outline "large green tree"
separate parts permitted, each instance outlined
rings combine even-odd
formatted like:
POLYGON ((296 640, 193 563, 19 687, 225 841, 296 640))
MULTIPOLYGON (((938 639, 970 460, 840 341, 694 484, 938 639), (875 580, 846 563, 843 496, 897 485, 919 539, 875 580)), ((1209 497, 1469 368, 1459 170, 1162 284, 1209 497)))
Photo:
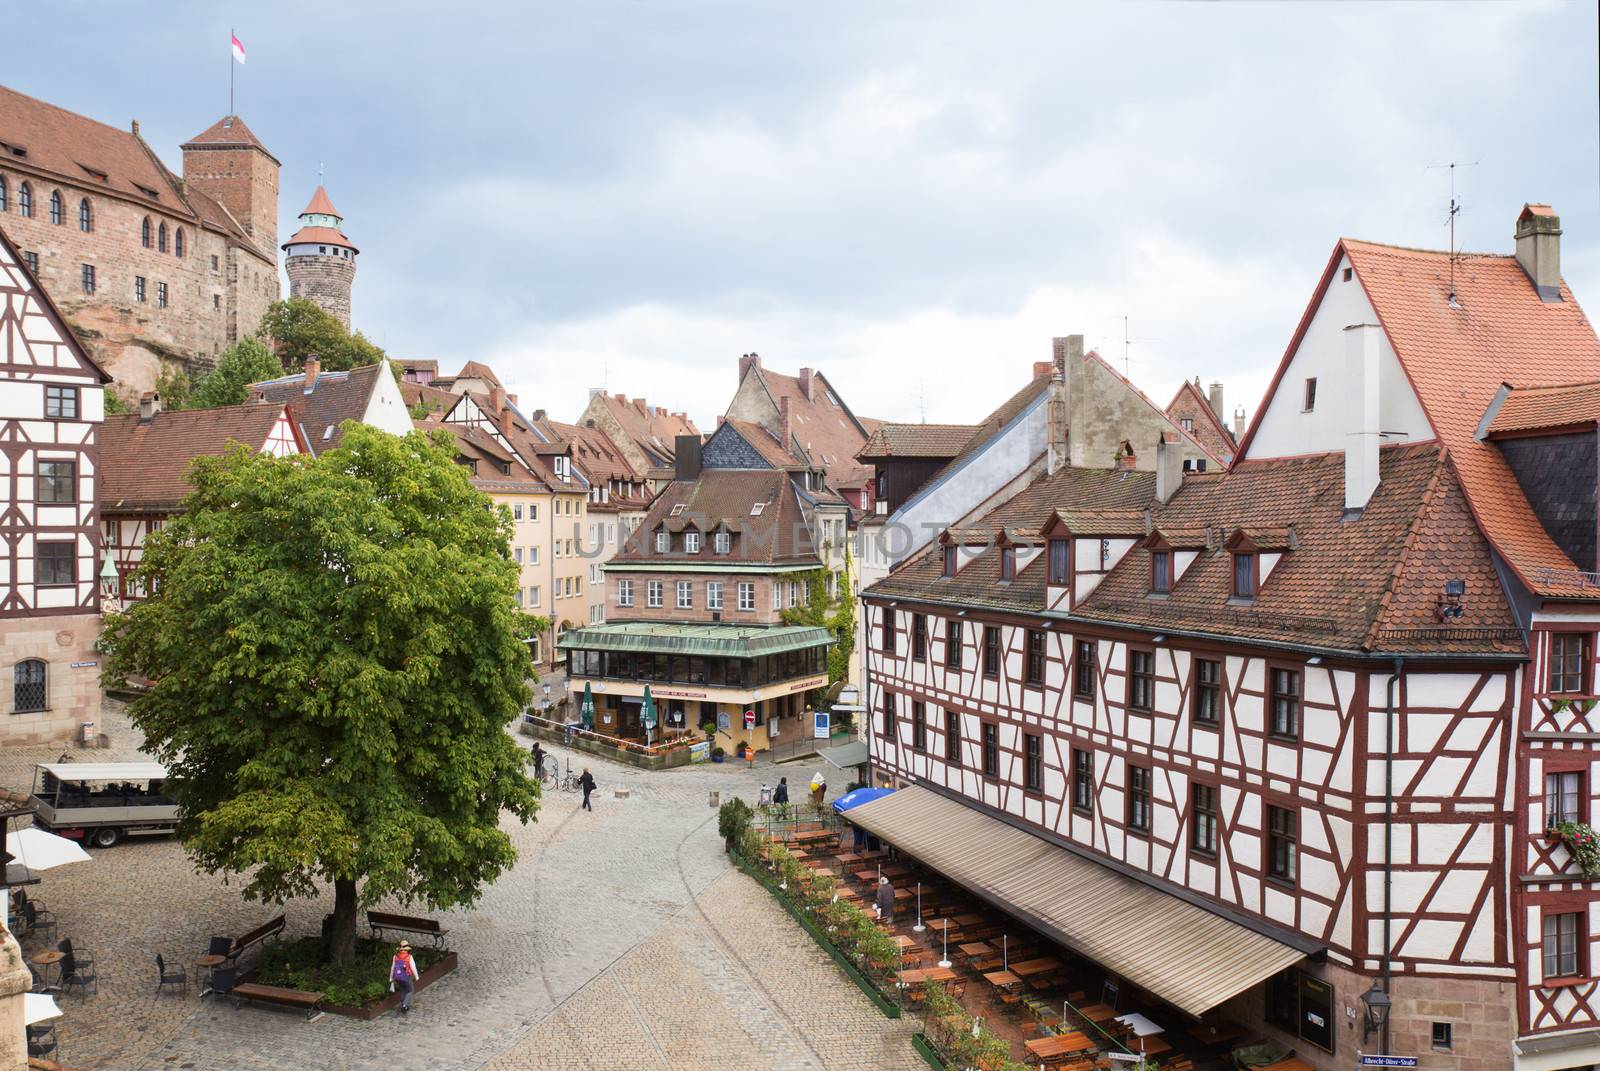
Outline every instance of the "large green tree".
POLYGON ((378 362, 386 358, 384 350, 368 339, 360 331, 348 332, 338 319, 311 300, 303 298, 292 298, 271 303, 259 324, 261 333, 275 343, 282 363, 290 369, 299 369, 307 358, 317 357, 323 370, 341 371, 378 362))
POLYGON ((267 345, 252 337, 243 340, 223 352, 215 369, 208 373, 193 389, 188 400, 189 408, 212 408, 242 404, 247 400, 249 384, 276 378, 283 375, 283 365, 267 345))
POLYGON ((353 952, 358 909, 389 897, 439 908, 471 903, 516 857, 499 820, 504 809, 526 822, 535 816, 539 794, 506 727, 529 702, 531 666, 524 640, 531 623, 516 608, 517 568, 508 555, 509 517, 475 490, 447 444, 414 434, 402 438, 352 423, 338 448, 318 458, 273 459, 243 450, 195 462, 183 511, 145 543, 141 573, 153 595, 107 623, 105 646, 112 680, 138 675, 153 683, 130 707, 151 751, 170 768, 169 789, 180 804, 178 834, 200 868, 247 875, 244 895, 273 902, 316 895, 319 881, 335 889, 329 956, 345 961, 353 952))

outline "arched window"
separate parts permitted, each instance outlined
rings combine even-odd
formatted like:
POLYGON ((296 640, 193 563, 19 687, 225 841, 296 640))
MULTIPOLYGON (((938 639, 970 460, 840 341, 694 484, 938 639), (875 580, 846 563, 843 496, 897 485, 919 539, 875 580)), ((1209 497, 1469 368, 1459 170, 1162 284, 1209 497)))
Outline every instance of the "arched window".
POLYGON ((161 252, 166 252, 168 247, 167 228, 164 220, 158 227, 157 249, 161 252))
POLYGON ((90 233, 93 229, 93 211, 90 202, 85 198, 80 201, 79 210, 79 226, 81 231, 90 233))
POLYGON ((4 176, 0 176, 0 213, 9 210, 8 185, 4 176))
POLYGON ((50 205, 50 220, 53 225, 61 225, 63 222, 63 204, 61 195, 59 190, 51 192, 50 205))
POLYGON ((180 226, 175 232, 175 244, 174 248, 175 254, 179 259, 185 257, 185 234, 180 226))
POLYGON ((150 217, 145 217, 142 222, 141 227, 141 240, 143 247, 150 248, 152 244, 152 229, 150 217))
POLYGON ((14 669, 14 694, 13 713, 42 711, 46 709, 47 690, 46 685, 46 662, 36 659, 28 659, 17 663, 14 669))
POLYGON ((31 185, 27 182, 23 182, 19 189, 18 199, 19 211, 22 216, 31 218, 33 214, 33 203, 31 185))

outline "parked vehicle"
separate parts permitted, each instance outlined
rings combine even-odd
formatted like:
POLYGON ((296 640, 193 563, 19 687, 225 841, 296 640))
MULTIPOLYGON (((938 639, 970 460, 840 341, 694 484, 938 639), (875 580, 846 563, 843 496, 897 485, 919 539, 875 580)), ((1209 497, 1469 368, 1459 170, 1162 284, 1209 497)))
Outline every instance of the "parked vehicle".
POLYGON ((177 818, 177 804, 162 792, 168 771, 161 764, 149 762, 101 763, 58 762, 37 764, 29 803, 38 827, 101 848, 110 848, 129 836, 162 834, 174 831, 177 818))

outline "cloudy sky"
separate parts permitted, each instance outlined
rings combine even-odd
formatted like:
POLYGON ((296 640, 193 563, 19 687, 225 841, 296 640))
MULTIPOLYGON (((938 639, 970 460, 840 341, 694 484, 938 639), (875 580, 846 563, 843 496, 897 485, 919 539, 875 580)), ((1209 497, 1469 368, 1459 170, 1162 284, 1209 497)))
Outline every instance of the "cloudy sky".
POLYGON ((137 116, 147 139, 179 170, 178 145, 226 111, 229 24, 250 52, 238 75, 238 112, 283 162, 280 232, 288 234, 324 162, 329 190, 361 252, 354 321, 394 355, 490 361, 529 406, 572 420, 595 385, 687 411, 708 427, 733 393, 738 355, 754 350, 776 369, 822 368, 857 413, 898 420, 973 421, 1017 387, 1059 334, 1081 333, 1163 403, 1185 376, 1226 382, 1228 407, 1255 406, 1337 236, 1443 248, 1451 160, 1459 161, 1460 247, 1509 252, 1514 217, 1524 200, 1549 200, 1564 218, 1564 275, 1589 307, 1600 307, 1600 175, 1595 4, 1585 3, 819 4, 616 2, 510 5, 474 2, 81 3, 7 25, 5 84, 118 126, 137 116))

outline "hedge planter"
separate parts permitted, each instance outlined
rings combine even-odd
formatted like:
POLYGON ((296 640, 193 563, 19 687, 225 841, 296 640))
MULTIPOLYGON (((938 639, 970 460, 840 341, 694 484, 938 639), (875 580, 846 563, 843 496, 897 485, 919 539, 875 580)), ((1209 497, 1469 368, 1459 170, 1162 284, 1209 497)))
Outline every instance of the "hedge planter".
MULTIPOLYGON (((398 992, 392 992, 379 999, 358 1005, 323 1004, 320 1010, 328 1013, 366 1021, 370 1021, 397 1007, 403 995, 398 992)), ((458 966, 458 953, 449 950, 441 959, 422 971, 415 983, 414 992, 420 992, 439 980, 454 972, 458 966)), ((256 971, 252 970, 239 978, 240 982, 254 981, 256 971)))

